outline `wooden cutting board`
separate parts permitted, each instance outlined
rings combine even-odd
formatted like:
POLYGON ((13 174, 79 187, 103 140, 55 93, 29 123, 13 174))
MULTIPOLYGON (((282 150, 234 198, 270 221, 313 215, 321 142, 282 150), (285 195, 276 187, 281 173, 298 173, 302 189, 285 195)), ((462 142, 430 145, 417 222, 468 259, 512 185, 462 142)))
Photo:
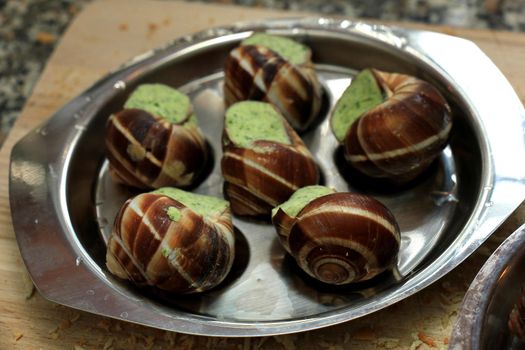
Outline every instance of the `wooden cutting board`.
MULTIPOLYGON (((291 12, 279 12, 228 6, 159 1, 112 1, 96 1, 81 12, 61 39, 23 111, 0 152, 0 329, 0 349, 139 349, 143 348, 166 349, 313 349, 370 349, 445 348, 459 306, 469 284, 482 264, 495 247, 522 222, 524 209, 520 209, 494 235, 490 240, 462 265, 427 289, 387 309, 351 322, 303 334, 251 339, 228 339, 190 336, 152 329, 73 310, 44 300, 32 287, 20 257, 11 223, 8 196, 8 168, 10 151, 17 140, 102 76, 137 54, 161 45, 176 37, 219 25, 259 18, 291 16, 291 12)), ((400 25, 445 32, 472 40, 487 53, 510 81, 523 101, 525 101, 525 34, 432 27, 404 23, 400 25)), ((480 84, 483 84, 483 72, 480 72, 480 84)))

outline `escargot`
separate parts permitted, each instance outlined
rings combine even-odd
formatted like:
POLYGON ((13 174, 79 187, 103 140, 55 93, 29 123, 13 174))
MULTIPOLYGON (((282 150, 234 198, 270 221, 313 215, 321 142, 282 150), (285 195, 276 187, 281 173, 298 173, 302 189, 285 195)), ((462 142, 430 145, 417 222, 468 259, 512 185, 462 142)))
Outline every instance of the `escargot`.
POLYGON ((106 152, 110 167, 110 172, 116 181, 131 186, 142 189, 160 188, 166 186, 187 187, 193 184, 207 162, 208 156, 208 151, 205 138, 199 128, 189 98, 175 89, 161 84, 145 84, 138 87, 130 96, 124 105, 124 109, 110 116, 107 123, 105 136, 106 152))
POLYGON ((448 141, 452 125, 451 110, 446 100, 434 86, 427 82, 408 75, 384 72, 374 69, 366 69, 358 74, 337 103, 331 118, 332 129, 337 139, 343 144, 345 158, 353 167, 370 177, 389 179, 404 182, 414 178, 426 169, 445 147, 448 141))
POLYGON ((518 299, 510 313, 508 321, 508 326, 511 332, 517 336, 517 337, 523 341, 525 341, 525 283, 521 287, 520 293, 518 299))
POLYGON ((269 216, 272 208, 286 200, 295 191, 301 187, 319 183, 319 174, 317 166, 312 156, 300 138, 275 108, 267 103, 255 101, 243 101, 233 105, 226 111, 223 134, 223 156, 221 160, 221 168, 225 183, 224 190, 231 203, 232 211, 237 215, 260 216, 269 216))
POLYGON ((321 106, 322 91, 311 60, 311 49, 291 39, 260 33, 255 33, 230 52, 226 60, 225 67, 224 90, 225 101, 228 106, 236 102, 247 100, 256 100, 271 103, 277 108, 295 130, 300 131, 305 130, 316 118, 319 113, 321 106))
POLYGON ((117 277, 128 280, 139 286, 149 285, 172 293, 192 293, 205 291, 216 286, 224 280, 231 268, 235 253, 234 249, 235 241, 231 213, 228 202, 214 197, 200 195, 174 188, 162 188, 152 192, 140 194, 126 201, 117 215, 107 248, 106 263, 108 270, 117 277))
POLYGON ((323 186, 307 186, 296 191, 288 200, 272 210, 272 221, 276 229, 280 241, 285 250, 295 259, 299 267, 312 277, 327 284, 340 285, 368 280, 395 266, 400 245, 400 231, 395 217, 383 204, 369 196, 344 192, 338 192, 323 186))

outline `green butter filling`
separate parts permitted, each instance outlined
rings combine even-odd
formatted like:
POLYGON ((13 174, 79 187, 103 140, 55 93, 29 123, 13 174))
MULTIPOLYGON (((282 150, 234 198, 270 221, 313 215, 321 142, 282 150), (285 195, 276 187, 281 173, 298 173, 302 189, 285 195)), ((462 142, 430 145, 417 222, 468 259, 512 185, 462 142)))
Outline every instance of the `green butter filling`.
POLYGON ((360 72, 353 80, 348 88, 344 92, 342 96, 337 103, 332 115, 331 126, 336 138, 342 142, 348 130, 355 121, 365 112, 375 107, 383 102, 383 97, 382 92, 373 74, 370 70, 367 69, 360 72))
POLYGON ((168 258, 171 252, 171 249, 168 248, 163 246, 161 249, 161 251, 162 255, 166 258, 168 258))
POLYGON ((307 186, 299 189, 285 202, 272 209, 272 217, 276 214, 279 208, 283 210, 288 216, 294 217, 310 202, 315 199, 335 192, 334 190, 328 187, 317 185, 307 186))
POLYGON ((189 98, 185 95, 177 90, 168 86, 161 84, 144 84, 137 87, 129 97, 123 107, 129 109, 134 108, 141 109, 151 114, 162 118, 174 124, 181 123, 187 116, 188 112, 191 108, 189 98))
POLYGON ((283 144, 292 144, 284 126, 284 120, 276 110, 268 103, 253 101, 243 101, 233 105, 226 111, 225 120, 225 128, 230 139, 236 146, 247 148, 251 148, 255 141, 263 140, 277 142, 283 144))
POLYGON ((181 213, 179 209, 175 207, 168 207, 167 212, 167 214, 170 220, 175 222, 179 221, 181 217, 181 213))
MULTIPOLYGON (((154 193, 164 195, 178 201, 198 214, 202 216, 211 216, 223 212, 229 205, 228 201, 214 197, 184 191, 176 188, 164 187, 151 192, 154 193)), ((172 212, 174 219, 178 215, 172 212)), ((170 207, 167 214, 172 219, 170 215, 170 207)))
POLYGON ((256 45, 263 46, 275 52, 293 64, 299 65, 304 63, 308 57, 309 48, 289 38, 260 33, 256 33, 242 41, 242 45, 256 45))

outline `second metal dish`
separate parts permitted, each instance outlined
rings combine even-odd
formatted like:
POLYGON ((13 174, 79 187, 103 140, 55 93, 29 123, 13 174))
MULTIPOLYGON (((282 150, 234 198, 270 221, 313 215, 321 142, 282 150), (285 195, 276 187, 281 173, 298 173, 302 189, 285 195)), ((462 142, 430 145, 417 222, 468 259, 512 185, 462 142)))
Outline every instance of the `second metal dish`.
POLYGON ((488 350, 492 349, 509 350, 516 350, 525 349, 525 342, 520 340, 509 330, 508 323, 510 312, 518 300, 521 290, 521 286, 525 284, 525 277, 523 273, 525 265, 525 225, 523 225, 504 241, 485 263, 470 286, 459 311, 450 342, 450 350, 488 350))

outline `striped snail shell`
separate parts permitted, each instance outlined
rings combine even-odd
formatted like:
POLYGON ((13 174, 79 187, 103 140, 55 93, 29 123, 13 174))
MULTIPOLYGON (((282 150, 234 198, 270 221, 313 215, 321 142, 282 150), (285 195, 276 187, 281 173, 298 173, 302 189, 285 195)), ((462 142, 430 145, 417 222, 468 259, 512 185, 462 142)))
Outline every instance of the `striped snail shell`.
POLYGON ((340 285, 369 280, 384 271, 394 267, 400 247, 400 233, 398 225, 393 215, 383 204, 369 196, 349 193, 337 193, 321 186, 309 186, 298 191, 286 202, 274 209, 272 213, 272 221, 278 233, 280 241, 287 252, 294 258, 301 269, 314 278, 327 284, 340 285))
POLYGON ((231 213, 227 202, 221 199, 198 195, 171 188, 164 188, 157 191, 141 194, 126 201, 117 215, 112 233, 108 243, 106 262, 109 271, 120 278, 128 280, 139 286, 150 285, 166 291, 177 293, 192 293, 205 291, 218 285, 226 276, 230 270, 234 259, 234 237, 231 213))
POLYGON ((315 184, 319 181, 319 174, 317 166, 312 156, 300 138, 274 107, 267 103, 252 101, 245 101, 234 104, 227 110, 225 118, 225 127, 223 133, 223 156, 221 162, 222 173, 225 181, 225 192, 231 204, 232 210, 236 215, 259 216, 269 215, 272 208, 286 200, 297 189, 304 186, 315 184))
POLYGON ((508 324, 510 331, 523 341, 525 341, 525 283, 521 288, 519 297, 512 310, 509 316, 508 324))
POLYGON ((208 152, 205 138, 198 127, 192 106, 187 96, 167 86, 156 84, 145 84, 136 89, 125 104, 124 109, 110 116, 106 126, 105 143, 112 176, 118 182, 141 189, 158 188, 165 186, 186 187, 192 185, 202 170, 208 158, 208 152))
POLYGON ((401 183, 413 179, 427 168, 446 146, 452 126, 451 111, 448 103, 435 87, 420 79, 406 75, 370 69, 362 72, 357 76, 337 104, 332 117, 332 126, 337 137, 344 145, 345 158, 354 168, 371 177, 391 179, 401 183), (336 120, 346 113, 346 124, 336 120))
POLYGON ((240 46, 233 49, 227 57, 225 65, 225 80, 224 91, 225 101, 228 106, 236 102, 246 100, 254 100, 263 101, 273 104, 282 114, 294 129, 300 131, 305 130, 315 119, 321 109, 321 87, 318 81, 311 58, 311 53, 310 49, 288 38, 256 33, 242 42, 240 46))

